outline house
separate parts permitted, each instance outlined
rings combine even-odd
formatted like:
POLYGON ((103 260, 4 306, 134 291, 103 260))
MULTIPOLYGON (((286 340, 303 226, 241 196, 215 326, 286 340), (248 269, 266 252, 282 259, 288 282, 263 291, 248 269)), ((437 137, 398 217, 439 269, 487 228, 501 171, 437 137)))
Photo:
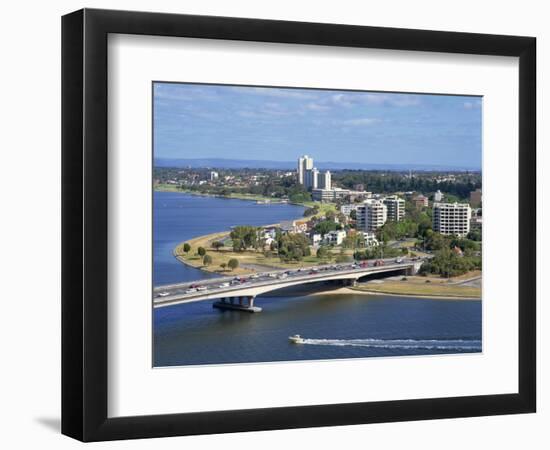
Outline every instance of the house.
POLYGON ((324 240, 327 244, 336 246, 341 245, 346 236, 346 232, 343 230, 334 230, 324 235, 324 240))

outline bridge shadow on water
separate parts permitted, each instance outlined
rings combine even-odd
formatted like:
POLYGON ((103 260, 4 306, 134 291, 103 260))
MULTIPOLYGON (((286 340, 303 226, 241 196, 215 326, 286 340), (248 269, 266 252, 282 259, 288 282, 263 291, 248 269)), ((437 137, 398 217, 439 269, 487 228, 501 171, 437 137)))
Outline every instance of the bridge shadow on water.
MULTIPOLYGON (((344 287, 349 287, 350 285, 349 280, 331 280, 327 281, 323 281, 307 283, 301 285, 282 288, 259 295, 256 298, 261 301, 262 298, 267 297, 282 297, 305 296, 315 294, 329 294, 333 291, 337 291, 344 287)), ((400 275, 402 276, 406 275, 406 271, 400 269, 398 270, 379 273, 372 273, 361 277, 356 281, 359 283, 365 283, 369 281, 392 277, 400 275)))

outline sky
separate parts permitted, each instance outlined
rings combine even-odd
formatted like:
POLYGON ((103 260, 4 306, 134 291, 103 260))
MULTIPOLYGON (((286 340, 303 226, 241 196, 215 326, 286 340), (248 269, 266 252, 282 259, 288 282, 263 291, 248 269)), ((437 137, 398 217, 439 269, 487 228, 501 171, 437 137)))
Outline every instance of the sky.
POLYGON ((355 91, 250 87, 156 82, 153 87, 154 105, 154 158, 218 158, 252 160, 293 161, 303 154, 307 154, 322 162, 354 162, 378 164, 424 164, 479 169, 481 165, 482 97, 355 91))

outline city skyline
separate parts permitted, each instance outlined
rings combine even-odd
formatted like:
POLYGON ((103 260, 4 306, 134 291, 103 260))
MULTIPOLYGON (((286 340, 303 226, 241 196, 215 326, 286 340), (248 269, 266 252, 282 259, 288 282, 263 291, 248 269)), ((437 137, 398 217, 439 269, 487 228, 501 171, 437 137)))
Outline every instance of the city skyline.
POLYGON ((313 154, 319 162, 348 161, 364 164, 438 165, 476 169, 481 168, 481 97, 346 91, 164 83, 154 83, 154 145, 155 159, 172 159, 214 158, 252 160, 293 161, 297 154, 313 154))

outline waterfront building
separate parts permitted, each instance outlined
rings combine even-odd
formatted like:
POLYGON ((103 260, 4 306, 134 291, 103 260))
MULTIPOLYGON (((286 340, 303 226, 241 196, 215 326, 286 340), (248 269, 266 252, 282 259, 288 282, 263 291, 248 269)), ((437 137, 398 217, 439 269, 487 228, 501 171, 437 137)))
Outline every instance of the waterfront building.
POLYGON ((412 198, 412 200, 416 208, 419 209, 424 207, 428 207, 429 201, 428 197, 425 196, 420 194, 415 197, 412 198))
POLYGON ((470 205, 473 207, 477 207, 481 206, 482 200, 482 190, 479 188, 474 191, 470 192, 470 205))
POLYGON ((454 235, 463 236, 467 235, 470 230, 471 209, 469 204, 453 203, 435 203, 433 210, 433 230, 445 235, 454 235))
POLYGON ((443 199, 443 193, 439 190, 437 190, 434 194, 434 202, 441 202, 443 199))
POLYGON ((341 245, 343 241, 346 237, 346 232, 343 230, 333 230, 324 235, 324 239, 327 244, 336 246, 341 245))
POLYGON ((369 199, 358 206, 357 211, 357 229, 361 231, 366 231, 368 232, 375 231, 383 225, 387 220, 387 207, 381 200, 369 199))
POLYGON ((387 206, 387 219, 391 221, 399 221, 403 219, 405 214, 405 201, 394 194, 393 196, 389 196, 383 199, 383 203, 387 206))
POLYGON ((314 169, 313 168, 313 159, 311 158, 307 155, 302 155, 298 160, 298 168, 297 170, 298 174, 298 178, 299 184, 305 185, 305 179, 306 171, 314 169))
POLYGON ((214 171, 211 171, 210 174, 210 181, 213 181, 217 180, 219 176, 218 172, 214 171))

